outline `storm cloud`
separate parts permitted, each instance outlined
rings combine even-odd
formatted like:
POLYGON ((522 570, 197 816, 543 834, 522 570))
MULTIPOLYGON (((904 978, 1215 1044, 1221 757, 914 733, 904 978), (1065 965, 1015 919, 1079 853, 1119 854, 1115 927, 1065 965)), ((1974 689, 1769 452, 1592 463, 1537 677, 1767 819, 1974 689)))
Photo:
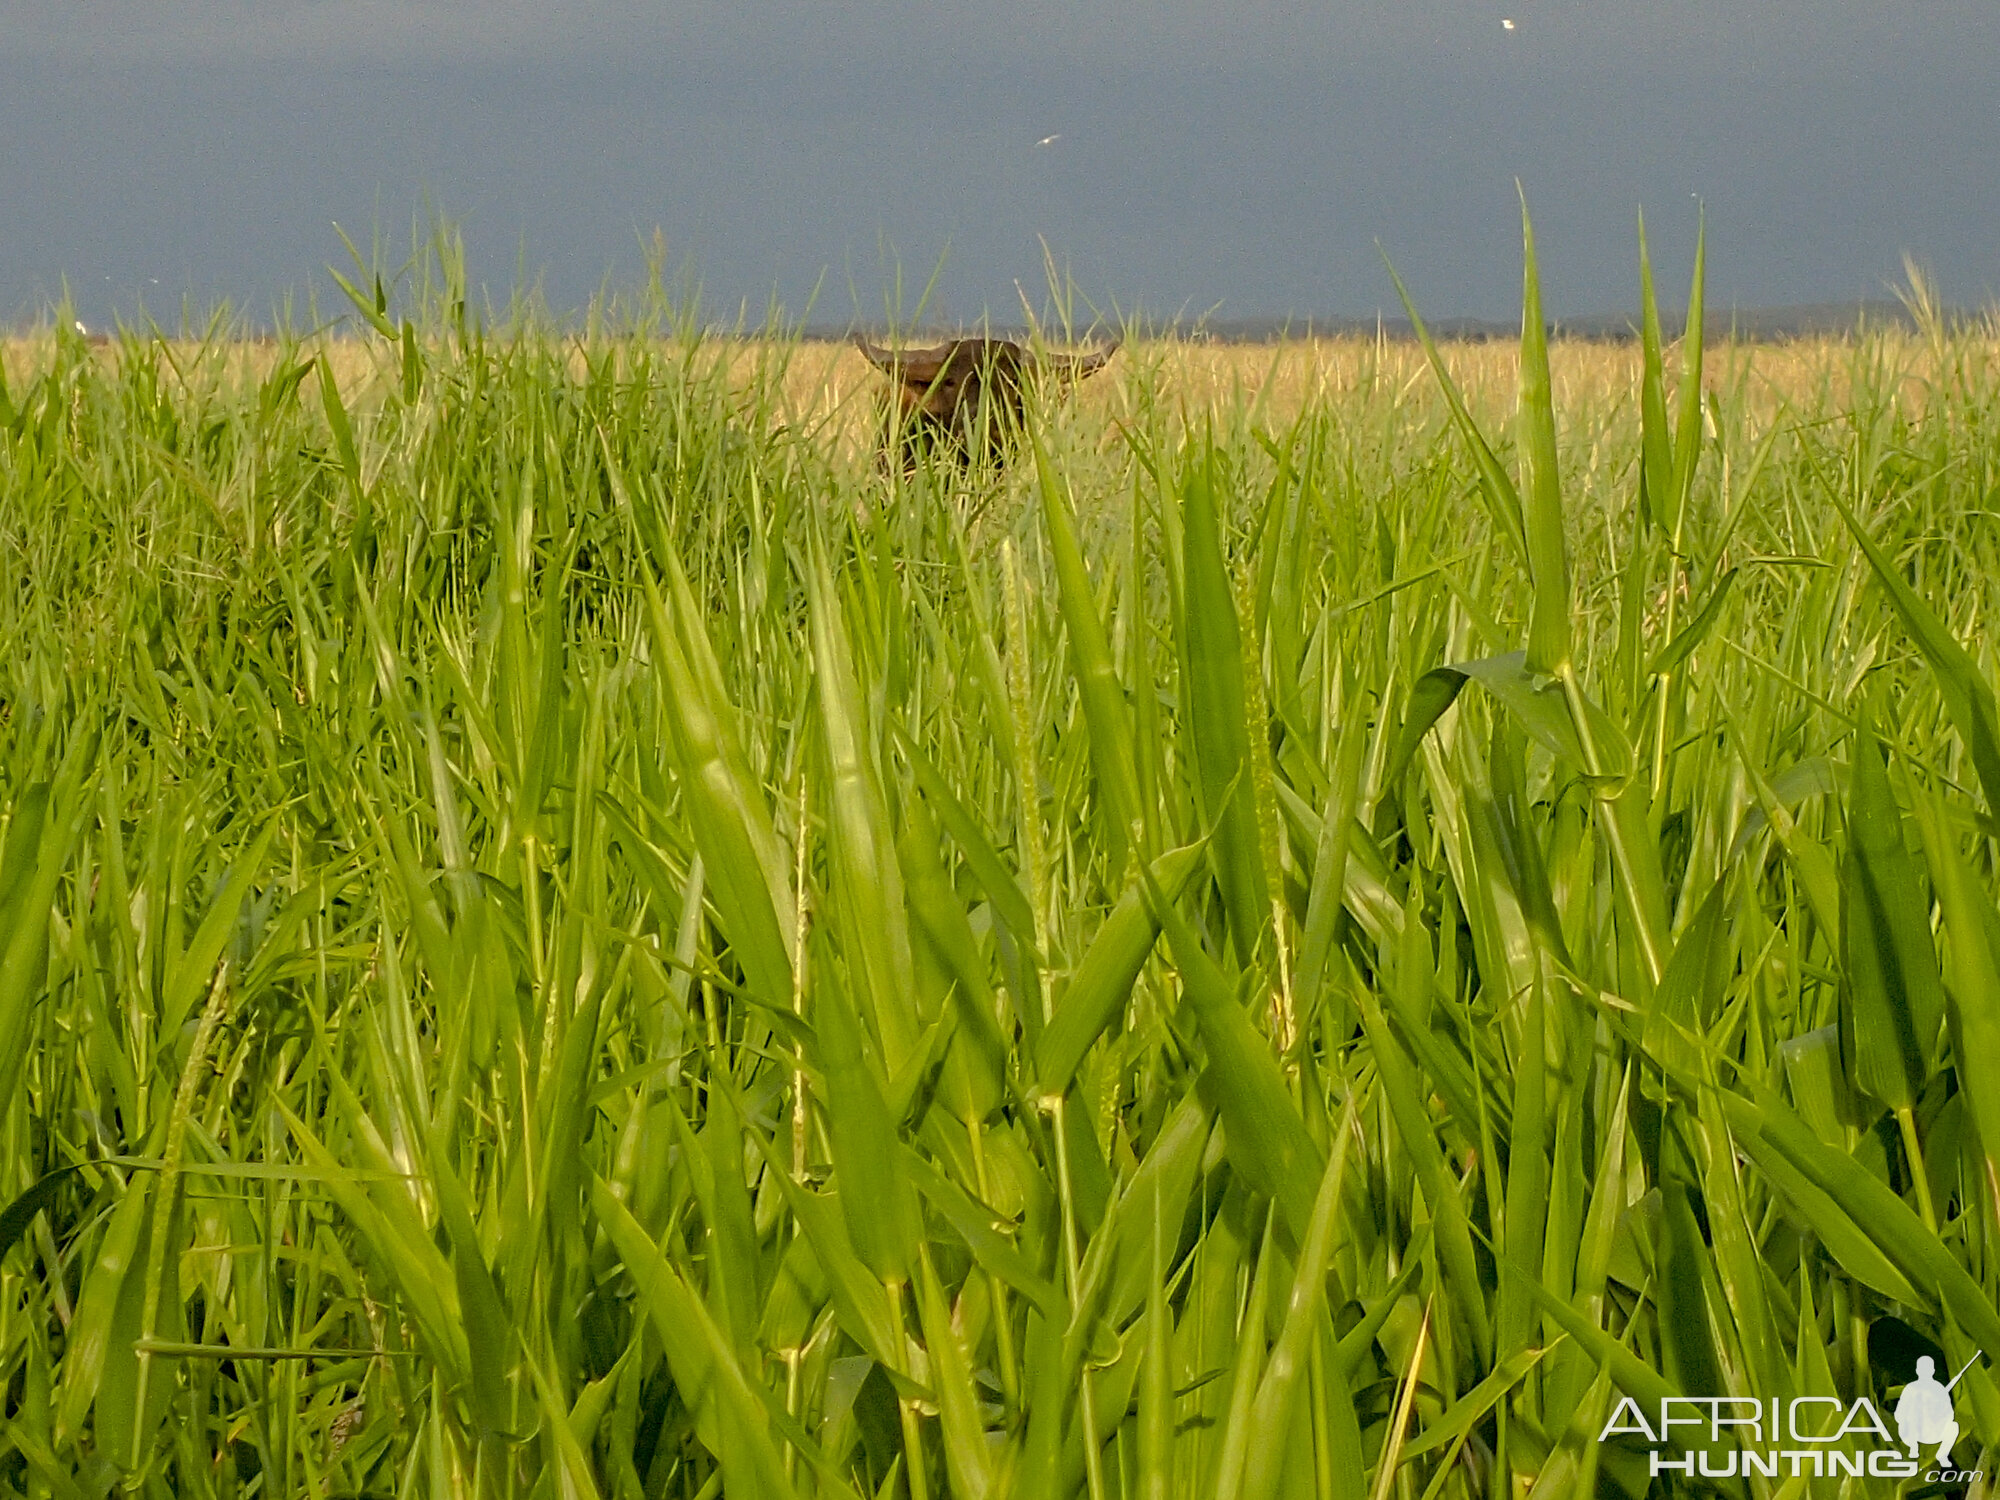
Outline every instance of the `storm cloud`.
POLYGON ((1553 312, 1599 314, 1634 301, 1634 214, 1643 204, 1666 283, 1684 277, 1699 198, 1709 213, 1713 299, 1745 306, 1881 297, 1908 253, 1930 267, 1950 300, 1982 304, 1999 291, 2000 9, 1965 1, 1625 5, 1530 0, 1415 5, 965 4, 388 5, 366 0, 136 6, 0 4, 1 316, 32 316, 68 287, 85 317, 146 308, 167 320, 226 297, 260 318, 283 296, 330 288, 323 267, 346 261, 334 223, 365 242, 379 227, 400 250, 426 204, 464 227, 475 279, 502 300, 525 278, 561 308, 639 278, 656 229, 674 265, 692 265, 710 313, 760 320, 770 302, 829 323, 881 317, 900 266, 905 311, 940 264, 936 310, 947 318, 1010 317, 1045 288, 1043 246, 1095 306, 1129 312, 1369 316, 1395 300, 1382 255, 1392 258, 1428 311, 1502 318, 1518 307, 1517 179, 1533 208, 1553 312))

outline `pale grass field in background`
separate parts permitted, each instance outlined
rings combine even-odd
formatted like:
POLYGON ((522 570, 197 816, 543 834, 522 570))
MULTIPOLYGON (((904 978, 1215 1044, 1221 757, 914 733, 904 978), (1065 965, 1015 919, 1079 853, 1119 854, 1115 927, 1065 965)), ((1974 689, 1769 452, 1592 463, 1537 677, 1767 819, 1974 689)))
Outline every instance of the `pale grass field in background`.
MULTIPOLYGON (((1284 426, 1314 401, 1342 405, 1360 395, 1427 398, 1433 389, 1423 351, 1413 340, 1340 338, 1251 343, 1150 340, 1126 344, 1106 371, 1085 382, 1076 399, 1083 411, 1129 420, 1139 402, 1161 401, 1183 415, 1246 409, 1268 426, 1284 426)), ((1719 344, 1708 349, 1705 385, 1742 392, 1751 410, 1768 419, 1783 409, 1846 409, 1860 371, 1878 397, 1893 388, 1912 415, 1920 414, 1928 387, 1949 370, 1974 381, 2000 362, 2000 333, 1941 344, 1893 327, 1850 337, 1719 344)), ((825 433, 847 452, 872 444, 884 382, 857 350, 844 342, 751 340, 718 335, 705 343, 708 354, 731 361, 737 383, 747 390, 765 381, 775 388, 773 405, 794 428, 825 433)), ((1550 346, 1552 389, 1564 423, 1618 420, 1635 399, 1642 361, 1638 342, 1558 340, 1550 346)), ((1443 342, 1443 357, 1476 414, 1489 423, 1504 420, 1513 406, 1518 352, 1510 341, 1443 342)), ((209 346, 168 339, 190 381, 218 385, 266 376, 282 355, 280 343, 261 338, 209 346)), ((372 340, 324 339, 344 392, 366 407, 376 378, 394 379, 394 355, 372 340)), ((0 339, 0 370, 16 384, 49 359, 47 334, 0 339)), ((100 358, 116 362, 118 345, 99 344, 100 358)))

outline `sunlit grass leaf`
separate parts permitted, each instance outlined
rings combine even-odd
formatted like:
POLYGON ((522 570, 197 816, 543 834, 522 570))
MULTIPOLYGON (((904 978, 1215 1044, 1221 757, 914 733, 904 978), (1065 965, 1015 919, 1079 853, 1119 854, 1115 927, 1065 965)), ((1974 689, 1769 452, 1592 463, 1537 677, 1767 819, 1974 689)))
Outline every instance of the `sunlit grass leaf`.
POLYGON ((1857 517, 1836 495, 1826 499, 1846 523, 1902 621, 1931 668, 1942 699, 1967 748, 1990 809, 2000 809, 2000 712, 1996 708, 1994 692, 1970 654, 1952 635, 1930 606, 1912 590, 1887 554, 1867 532, 1857 517))
POLYGON ((1522 207, 1524 278, 1518 419, 1520 426, 1519 454, 1524 529, 1532 595, 1526 664, 1532 674, 1556 674, 1569 665, 1571 648, 1569 573, 1559 472, 1553 399, 1534 240, 1524 197, 1522 207))
POLYGON ((1944 1003, 1925 894, 1906 844, 1905 820, 1891 789, 1880 748, 1865 718, 1855 737, 1847 808, 1848 848, 1842 864, 1842 952, 1844 975, 1841 1038, 1850 1073, 1860 1088, 1896 1111, 1913 1109, 1935 1070, 1944 1015, 1944 1003))
POLYGON ((1388 268, 1399 297, 1447 403, 1455 427, 1471 452, 1480 495, 1500 533, 1510 538, 1524 560, 1529 556, 1524 513, 1519 493, 1478 426, 1456 384, 1452 381, 1444 359, 1392 264, 1388 268))
POLYGON ((1232 1163, 1260 1191, 1278 1200, 1294 1235, 1303 1237, 1309 1225, 1315 1181, 1323 1168, 1323 1154, 1306 1131, 1297 1107, 1289 1096, 1267 1039, 1256 1030, 1226 974, 1203 949, 1199 939, 1150 875, 1145 873, 1148 901, 1171 946, 1207 1057, 1201 1082, 1222 1120, 1232 1163))
POLYGON ((475 1417, 481 1429, 488 1434, 504 1434, 510 1425, 506 1383, 513 1360, 514 1331, 483 1253, 464 1190, 443 1160, 434 1158, 431 1172, 438 1189, 440 1216, 450 1238, 452 1265, 469 1356, 470 1393, 475 1417))
POLYGON ((942 1428, 944 1455, 953 1494, 969 1500, 984 1500, 991 1486, 989 1445, 969 1357, 950 1315, 944 1292, 926 1253, 919 1257, 918 1306, 942 1428))
MULTIPOLYGON (((1084 953, 1074 976, 1057 1004, 1054 1017, 1040 1038, 1035 1057, 1037 1083, 1047 1093, 1065 1093, 1087 1049, 1118 1019, 1160 932, 1159 920, 1149 904, 1145 884, 1135 879, 1127 888, 1084 953)), ((1178 902, 1206 851, 1199 843, 1169 853, 1154 862, 1150 876, 1167 902, 1178 902)))
POLYGON ((1270 921, 1268 886, 1260 847, 1252 779, 1241 630, 1221 536, 1222 520, 1212 448, 1191 464, 1182 487, 1184 597, 1174 624, 1187 676, 1190 739, 1197 771, 1199 802, 1206 824, 1214 829, 1207 850, 1226 904, 1239 962, 1248 963, 1259 948, 1270 921))
POLYGON ((1680 380, 1674 437, 1674 462, 1671 506, 1664 518, 1668 534, 1677 540, 1681 537, 1703 439, 1706 232, 1704 211, 1698 224, 1689 296, 1683 331, 1680 380))
POLYGON ((1761 1161, 1772 1152, 1840 1207, 1911 1285, 1934 1297, 1970 1338, 1989 1351, 2000 1351, 2000 1315, 1982 1288, 1917 1215, 1889 1186, 1856 1165, 1849 1156, 1824 1145, 1770 1089, 1759 1087, 1747 1098, 1723 1095, 1724 1109, 1738 1143, 1761 1161))
MULTIPOLYGON (((1980 890, 1964 862, 1943 808, 1935 802, 1919 801, 1919 826, 1940 901, 1950 969, 1947 989, 1954 1060, 1961 1079, 1993 1078, 2000 1065, 2000 915, 1990 894, 1980 890)), ((1976 1158, 1990 1212, 2000 1208, 2000 1099, 1990 1087, 1966 1086, 1963 1095, 1975 1125, 1976 1158)))
POLYGON ((879 1281, 906 1283, 921 1230, 910 1181, 902 1167, 903 1147, 884 1095, 884 1083, 863 1053, 860 1027, 843 987, 822 976, 817 1008, 820 1069, 825 1080, 834 1168, 850 1238, 860 1258, 879 1281))
POLYGON ((1494 1336, 1485 1292, 1474 1255, 1470 1227, 1457 1182, 1449 1170, 1437 1139, 1428 1126, 1427 1114, 1416 1075, 1372 998, 1364 990, 1359 997, 1364 1027, 1372 1044, 1379 1083, 1398 1129, 1401 1141, 1435 1221, 1445 1277, 1479 1359, 1489 1359, 1494 1336))
POLYGON ((660 699, 671 729, 675 763, 690 823, 736 952, 755 987, 774 1002, 790 999, 791 965, 773 880, 782 892, 783 870, 767 805, 751 780, 727 729, 728 706, 709 701, 687 659, 678 632, 650 575, 644 579, 645 617, 659 677, 660 699))
POLYGON ((1672 435, 1668 428, 1661 333, 1643 211, 1638 226, 1641 303, 1641 355, 1640 400, 1641 417, 1640 514, 1672 536, 1679 516, 1674 504, 1672 435))
POLYGON ((1723 610, 1739 571, 1732 567, 1716 582, 1697 614, 1664 645, 1645 666, 1649 674, 1657 675, 1675 671, 1702 644, 1723 616, 1723 610))
POLYGON ((764 1410, 718 1329, 679 1271, 659 1250, 600 1180, 591 1188, 595 1207, 668 1351, 683 1389, 692 1399, 715 1401, 725 1440, 718 1445, 725 1473, 733 1474, 735 1487, 788 1500, 796 1494, 770 1435, 764 1410))
POLYGON ((1250 1447, 1244 1470, 1243 1489, 1249 1495, 1275 1494, 1286 1465, 1288 1436, 1294 1429, 1294 1415, 1311 1344, 1319 1339, 1325 1297, 1326 1269, 1335 1230, 1336 1214, 1354 1135, 1354 1120, 1362 1099, 1359 1090, 1350 1096, 1332 1128, 1334 1142, 1301 1244, 1292 1288, 1280 1315, 1279 1329, 1260 1378, 1250 1413, 1250 1447))
POLYGON ((1142 820, 1142 807, 1124 687, 1120 682, 1077 536, 1066 485, 1053 466, 1042 437, 1031 422, 1028 429, 1044 522, 1054 559, 1061 610, 1101 793, 1107 804, 1113 869, 1123 862, 1116 856, 1129 832, 1142 820))

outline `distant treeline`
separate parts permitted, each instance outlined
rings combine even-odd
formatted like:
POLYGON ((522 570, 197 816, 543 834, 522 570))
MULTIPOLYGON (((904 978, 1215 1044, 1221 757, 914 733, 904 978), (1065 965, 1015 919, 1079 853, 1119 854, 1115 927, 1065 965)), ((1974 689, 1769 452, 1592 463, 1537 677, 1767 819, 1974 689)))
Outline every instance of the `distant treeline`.
MULTIPOLYGON (((1078 341, 1099 341, 1116 336, 1240 345, 1272 344, 1289 340, 1379 338, 1392 342, 1414 342, 1415 331, 1406 317, 1284 317, 1154 320, 1140 317, 1121 329, 1110 324, 1075 325, 1078 341)), ((1918 331, 1919 314, 1898 300, 1880 299, 1848 303, 1812 303, 1777 307, 1710 310, 1704 321, 1706 340, 1773 343, 1802 339, 1838 338, 1886 328, 1918 331)), ((849 342, 858 331, 904 345, 973 332, 1027 342, 1031 331, 1024 326, 977 323, 931 324, 886 335, 879 325, 812 323, 801 326, 780 324, 765 329, 717 324, 709 330, 716 335, 792 335, 809 342, 849 342)), ((1616 344, 1639 340, 1636 316, 1618 313, 1554 320, 1547 326, 1551 337, 1616 344)), ((1450 317, 1425 320, 1433 337, 1456 342, 1515 341, 1521 334, 1516 321, 1450 317)), ((54 323, 68 322, 88 342, 101 345, 131 334, 143 339, 163 330, 148 322, 88 325, 56 313, 54 323)), ((268 322, 228 316, 227 311, 209 318, 209 330, 231 329, 230 337, 251 342, 282 342, 284 336, 268 322)), ((2000 328, 2000 311, 1945 307, 1935 314, 1946 331, 1961 333, 2000 328)), ((40 316, 0 325, 0 338, 33 338, 50 328, 51 314, 45 309, 40 316)), ((1683 311, 1663 309, 1660 318, 1669 339, 1681 333, 1683 311)), ((1060 332, 1044 327, 1045 336, 1062 343, 1060 332)), ((180 335, 199 337, 199 332, 184 323, 180 335)))
MULTIPOLYGON (((1766 342, 1843 336, 1890 327, 1916 332, 1919 320, 1901 301, 1885 299, 1846 303, 1816 303, 1767 308, 1712 309, 1704 320, 1706 339, 1766 342)), ((1208 319, 1161 321, 1139 320, 1127 331, 1138 337, 1177 338, 1228 344, 1253 344, 1312 338, 1381 338, 1398 342, 1413 341, 1416 333, 1407 318, 1314 317, 1208 319)), ((1636 342, 1640 333, 1635 315, 1621 313, 1556 320, 1548 326, 1553 336, 1607 343, 1636 342)), ((1519 339, 1519 322, 1470 318, 1444 318, 1425 321, 1435 338, 1469 342, 1519 339)), ((1953 308, 1941 312, 1946 327, 1965 330, 1991 319, 1993 314, 1953 308)), ((853 336, 851 327, 811 324, 801 332, 809 340, 841 341, 853 336)), ((1670 337, 1681 330, 1685 312, 1662 310, 1661 320, 1670 337)), ((992 336, 1027 338, 1025 327, 989 327, 992 336)))

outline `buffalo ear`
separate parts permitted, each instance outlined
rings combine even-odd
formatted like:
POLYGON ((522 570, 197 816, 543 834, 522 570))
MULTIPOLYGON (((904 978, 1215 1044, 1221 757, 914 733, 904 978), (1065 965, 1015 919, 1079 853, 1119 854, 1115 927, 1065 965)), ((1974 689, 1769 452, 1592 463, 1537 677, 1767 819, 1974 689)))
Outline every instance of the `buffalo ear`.
POLYGON ((1082 357, 1077 361, 1072 378, 1079 379, 1085 378, 1103 368, 1120 348, 1120 341, 1114 340, 1108 344, 1082 357))
POLYGON ((1058 378, 1068 381, 1081 380, 1103 368, 1120 347, 1119 341, 1115 341, 1083 355, 1052 355, 1047 357, 1047 363, 1058 378))

